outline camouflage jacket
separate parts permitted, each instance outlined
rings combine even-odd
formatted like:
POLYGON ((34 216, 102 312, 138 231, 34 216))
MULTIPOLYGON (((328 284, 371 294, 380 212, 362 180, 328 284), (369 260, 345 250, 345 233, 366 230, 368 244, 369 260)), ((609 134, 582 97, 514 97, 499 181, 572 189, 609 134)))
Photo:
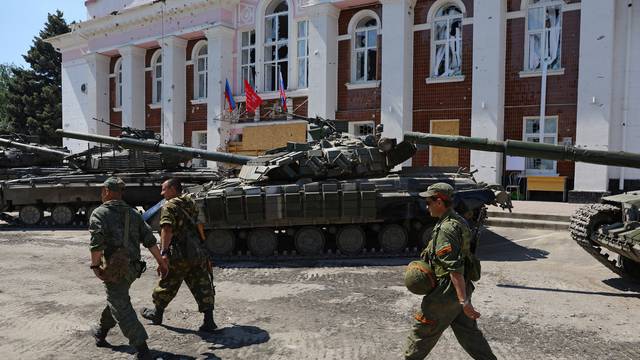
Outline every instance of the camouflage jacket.
POLYGON ((150 227, 144 222, 141 215, 122 200, 111 200, 101 205, 92 212, 89 222, 89 230, 91 235, 90 246, 91 251, 104 251, 105 257, 109 257, 118 247, 126 247, 131 261, 140 260, 140 243, 148 248, 154 246, 157 242, 150 227), (124 244, 125 236, 124 232, 125 228, 125 215, 130 215, 129 233, 128 242, 124 244))
POLYGON ((464 219, 451 209, 443 215, 433 229, 431 239, 429 243, 422 252, 421 256, 426 262, 430 264, 437 278, 449 278, 450 272, 456 272, 464 274, 465 266, 465 255, 463 248, 468 251, 468 247, 471 239, 471 233, 464 219))
POLYGON ((160 217, 160 226, 167 225, 171 225, 174 238, 173 240, 181 242, 183 246, 192 246, 196 245, 200 242, 196 224, 198 217, 198 210, 190 195, 186 194, 168 200, 162 207, 160 217), (183 241, 189 238, 194 239, 194 242, 188 241, 183 241))

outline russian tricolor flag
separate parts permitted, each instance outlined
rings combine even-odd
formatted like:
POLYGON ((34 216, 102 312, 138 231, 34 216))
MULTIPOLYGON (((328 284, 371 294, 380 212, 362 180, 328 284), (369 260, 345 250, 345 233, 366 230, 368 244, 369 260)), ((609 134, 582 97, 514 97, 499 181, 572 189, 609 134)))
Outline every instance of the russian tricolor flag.
POLYGON ((284 86, 283 78, 280 70, 279 72, 279 92, 281 103, 282 109, 285 111, 287 111, 286 99, 287 100, 285 91, 284 86))
POLYGON ((225 90, 225 97, 228 103, 229 107, 229 112, 233 112, 234 109, 235 111, 236 105, 232 95, 229 83, 228 84, 228 79, 226 79, 225 90))

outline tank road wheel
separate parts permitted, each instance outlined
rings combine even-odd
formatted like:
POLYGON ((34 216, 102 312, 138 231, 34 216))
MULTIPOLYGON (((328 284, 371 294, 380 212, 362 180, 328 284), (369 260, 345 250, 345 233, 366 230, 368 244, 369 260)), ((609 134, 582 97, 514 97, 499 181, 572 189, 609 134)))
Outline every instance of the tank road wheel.
POLYGON ((224 255, 231 254, 234 250, 236 241, 235 236, 233 232, 229 230, 213 230, 208 232, 205 241, 205 247, 211 254, 216 255, 224 255))
POLYGON ((361 227, 357 225, 349 225, 340 229, 338 233, 336 238, 337 246, 340 251, 345 254, 353 255, 358 254, 363 250, 365 243, 365 234, 361 227))
POLYGON ((277 237, 272 229, 254 229, 249 233, 247 241, 247 246, 249 250, 252 255, 261 257, 274 255, 278 245, 277 237))
POLYGON ((388 224, 383 227, 378 236, 380 245, 384 252, 392 253, 396 253, 400 252, 406 248, 408 241, 408 236, 406 230, 401 226, 397 224, 388 224))
POLYGON ((65 205, 58 205, 54 207, 51 213, 52 218, 54 222, 58 225, 66 225, 70 224, 73 220, 75 213, 69 206, 65 205))
POLYGON ((319 255, 323 252, 325 244, 325 238, 322 230, 316 227, 304 227, 295 233, 295 245, 296 249, 300 254, 305 255, 319 255))
POLYGON ((36 206, 32 205, 28 205, 21 208, 19 212, 19 218, 24 224, 29 225, 35 225, 39 223, 42 219, 44 214, 42 210, 36 206))
POLYGON ((419 245, 419 250, 422 251, 427 245, 431 239, 431 234, 432 236, 434 226, 430 225, 426 225, 420 232, 419 245))

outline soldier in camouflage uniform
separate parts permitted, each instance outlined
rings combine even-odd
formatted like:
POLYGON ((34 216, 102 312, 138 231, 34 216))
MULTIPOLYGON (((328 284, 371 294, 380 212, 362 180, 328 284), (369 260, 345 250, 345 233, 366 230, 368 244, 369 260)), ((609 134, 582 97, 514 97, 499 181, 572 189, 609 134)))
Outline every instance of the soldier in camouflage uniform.
POLYGON ((91 268, 96 276, 104 282, 107 298, 107 305, 102 312, 98 325, 93 331, 94 338, 97 346, 102 347, 109 346, 106 340, 107 332, 118 324, 123 334, 136 349, 138 359, 150 359, 150 354, 146 342, 148 337, 144 328, 138 319, 130 301, 129 290, 132 283, 144 270, 144 265, 140 260, 140 243, 148 248, 158 262, 158 272, 166 274, 167 269, 156 244, 156 240, 147 224, 143 221, 141 215, 121 200, 124 187, 124 183, 120 178, 110 177, 104 183, 101 195, 103 204, 92 212, 89 222, 91 259, 91 268), (120 262, 116 263, 115 257, 121 258, 120 262))
POLYGON ((474 359, 497 359, 477 325, 476 319, 480 316, 471 303, 471 294, 474 287, 467 277, 469 269, 465 269, 465 265, 470 266, 465 260, 465 251, 468 251, 471 234, 466 222, 452 208, 453 187, 445 183, 437 183, 428 187, 427 191, 419 194, 427 200, 428 210, 431 216, 439 219, 433 230, 431 240, 421 254, 422 259, 430 265, 436 275, 437 283, 436 288, 422 300, 421 309, 415 316, 415 321, 406 345, 405 356, 406 360, 424 359, 433 348, 446 328, 450 326, 459 342, 474 359))
POLYGON ((187 284, 198 305, 198 310, 204 314, 204 321, 198 330, 206 332, 213 332, 217 327, 213 317, 215 294, 210 263, 207 252, 201 245, 201 234, 197 226, 198 211, 194 202, 188 194, 182 195, 182 186, 178 179, 169 179, 162 184, 162 195, 167 200, 161 210, 160 218, 161 234, 161 255, 168 261, 169 271, 168 276, 160 280, 152 295, 155 309, 143 308, 140 315, 156 324, 161 324, 163 320, 163 314, 165 309, 177 293, 183 281, 187 284))

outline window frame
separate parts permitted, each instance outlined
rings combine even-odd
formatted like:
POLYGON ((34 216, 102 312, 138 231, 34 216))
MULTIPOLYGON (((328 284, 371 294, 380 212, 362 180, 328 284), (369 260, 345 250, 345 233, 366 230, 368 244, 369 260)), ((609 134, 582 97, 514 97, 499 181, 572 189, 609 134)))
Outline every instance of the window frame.
POLYGON ((207 40, 200 40, 194 45, 191 58, 193 65, 193 93, 192 100, 196 101, 201 100, 206 100, 208 96, 208 44, 207 40), (204 83, 203 96, 200 96, 200 77, 202 74, 204 77, 204 83), (199 71, 198 66, 198 62, 202 57, 204 60, 205 68, 203 71, 199 71), (199 54, 201 50, 206 47, 207 49, 206 54, 202 55, 199 54))
POLYGON ((283 81, 285 84, 285 89, 289 89, 289 68, 291 56, 291 48, 289 43, 291 39, 291 6, 287 0, 273 0, 268 5, 265 10, 263 17, 261 46, 262 48, 262 62, 261 67, 263 71, 262 78, 262 87, 264 92, 274 92, 278 91, 278 85, 279 81, 278 76, 279 71, 283 74, 283 81), (270 18, 275 18, 275 41, 271 40, 267 41, 267 33, 266 28, 270 18), (286 39, 281 39, 279 33, 281 16, 286 16, 287 32, 286 39), (270 73, 266 68, 271 65, 276 67, 275 78, 270 82, 266 81, 270 73), (272 50, 275 46, 275 58, 267 61, 266 59, 267 49, 272 50), (280 58, 278 50, 285 45, 287 49, 287 54, 286 58, 280 58), (275 12, 275 8, 283 2, 287 7, 286 11, 275 12), (268 83, 274 83, 272 87, 268 87, 268 83), (284 64, 285 69, 282 68, 284 64))
POLYGON ((240 72, 239 76, 240 82, 239 86, 240 94, 245 95, 245 89, 244 83, 245 77, 245 68, 248 76, 250 70, 253 69, 253 79, 247 79, 251 86, 255 89, 257 89, 256 84, 259 75, 258 72, 258 63, 257 54, 258 48, 257 43, 258 37, 256 29, 247 29, 239 32, 238 42, 239 44, 239 58, 240 64, 239 68, 240 72), (243 45, 243 34, 248 33, 249 45, 243 45), (247 58, 249 62, 243 64, 243 54, 244 50, 248 52, 247 58), (254 61, 251 63, 251 50, 253 50, 254 56, 254 61), (251 33, 253 33, 253 43, 251 43, 251 33))
POLYGON ((530 51, 530 36, 536 34, 541 34, 541 43, 540 47, 545 51, 547 47, 547 38, 550 37, 550 28, 544 27, 540 29, 532 30, 529 29, 529 14, 532 9, 542 8, 543 20, 546 26, 546 20, 547 8, 559 6, 559 41, 556 67, 548 66, 548 71, 562 71, 562 53, 563 15, 563 9, 566 4, 564 0, 552 0, 541 2, 537 4, 531 4, 530 0, 525 0, 526 7, 523 8, 525 16, 524 39, 524 48, 523 71, 528 72, 542 72, 542 59, 540 59, 540 63, 537 68, 531 68, 529 59, 530 51))
MULTIPOLYGON (((544 143, 544 138, 549 137, 553 135, 554 139, 554 145, 558 145, 559 116, 557 115, 545 116, 543 122, 539 124, 540 133, 527 133, 527 121, 532 120, 536 120, 540 121, 540 116, 536 115, 536 116, 523 116, 522 141, 527 142, 532 142, 527 140, 530 137, 538 136, 539 142, 537 143, 544 143), (545 122, 551 119, 555 120, 555 133, 545 133, 545 122)), ((557 160, 547 160, 553 162, 553 169, 541 169, 529 167, 530 159, 534 161, 540 158, 525 158, 525 174, 530 175, 553 176, 557 175, 557 160)))
POLYGON ((350 121, 348 125, 348 132, 353 135, 356 136, 365 136, 369 134, 358 134, 356 130, 360 128, 361 126, 365 126, 370 125, 371 129, 371 135, 375 135, 375 128, 376 126, 375 121, 371 120, 367 120, 369 121, 350 121))
POLYGON ((152 56, 150 63, 151 70, 152 74, 151 78, 152 82, 152 100, 150 104, 157 105, 162 103, 163 71, 162 49, 157 49, 152 56), (160 68, 160 73, 158 77, 158 65, 160 68))
POLYGON ((114 107, 117 109, 121 109, 123 101, 123 85, 122 56, 115 61, 114 67, 114 74, 115 92, 115 96, 114 107))
POLYGON ((379 42, 378 37, 380 33, 380 20, 375 12, 368 10, 362 10, 354 15, 352 19, 353 25, 350 32, 351 40, 351 84, 364 84, 377 81, 378 77, 378 62, 380 54, 378 50, 379 42), (371 49, 374 49, 376 53, 375 62, 375 70, 373 79, 369 79, 367 73, 368 56, 366 56, 371 49), (358 67, 357 58, 358 52, 362 52, 366 55, 363 56, 364 62, 365 75, 364 79, 357 79, 357 71, 358 67), (365 46, 360 48, 356 48, 356 39, 359 32, 365 32, 365 46), (375 46, 368 46, 367 42, 369 31, 373 30, 376 32, 375 39, 375 46), (358 26, 362 21, 370 18, 376 22, 375 26, 359 27, 358 26), (375 15, 374 17, 371 13, 375 15))
POLYGON ((433 17, 430 22, 431 23, 430 40, 430 55, 431 59, 430 64, 430 79, 445 79, 454 78, 462 76, 463 50, 463 35, 464 9, 453 2, 446 2, 440 4, 433 13, 433 17), (460 68, 458 72, 446 75, 446 71, 440 75, 437 74, 437 51, 438 45, 445 45, 445 69, 449 69, 449 65, 451 61, 449 50, 452 42, 459 42, 460 52, 460 68), (443 40, 437 40, 437 23, 446 21, 446 33, 449 34, 452 21, 460 18, 460 35, 459 39, 453 39, 448 38, 443 40), (437 13, 445 7, 452 7, 450 6, 456 7, 459 12, 459 14, 445 16, 437 16, 437 13))
MULTIPOLYGON (((201 149, 207 150, 207 140, 208 134, 206 130, 197 130, 192 132, 191 143, 191 147, 201 149), (204 135, 204 143, 200 141, 202 135, 204 135), (198 143, 194 143, 194 139, 198 139, 198 143)), ((207 160, 195 158, 192 161, 192 168, 204 168, 208 167, 207 160)))

